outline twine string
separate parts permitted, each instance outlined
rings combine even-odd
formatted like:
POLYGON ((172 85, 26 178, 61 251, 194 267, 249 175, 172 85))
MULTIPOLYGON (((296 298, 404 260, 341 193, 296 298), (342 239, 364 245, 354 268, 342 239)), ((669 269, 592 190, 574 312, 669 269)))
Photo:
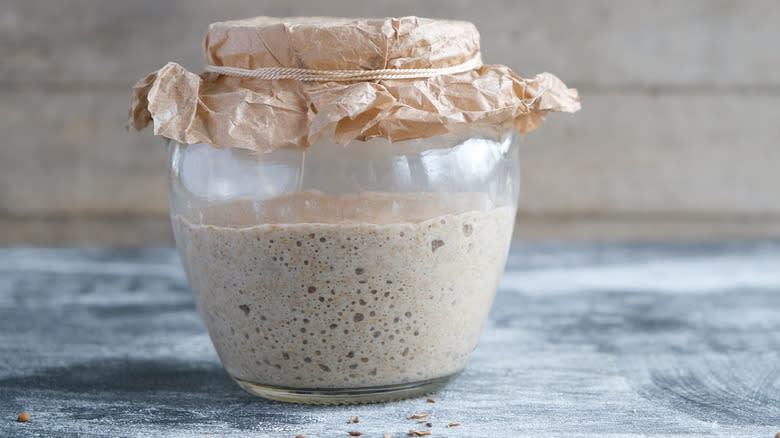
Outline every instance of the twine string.
POLYGON ((280 67, 266 67, 255 69, 247 69, 225 66, 206 65, 206 71, 229 76, 266 80, 289 79, 304 81, 352 81, 394 79, 410 79, 431 77, 441 75, 456 74, 476 69, 482 66, 481 57, 478 55, 470 60, 457 65, 439 68, 401 69, 355 70, 317 70, 300 68, 280 67))

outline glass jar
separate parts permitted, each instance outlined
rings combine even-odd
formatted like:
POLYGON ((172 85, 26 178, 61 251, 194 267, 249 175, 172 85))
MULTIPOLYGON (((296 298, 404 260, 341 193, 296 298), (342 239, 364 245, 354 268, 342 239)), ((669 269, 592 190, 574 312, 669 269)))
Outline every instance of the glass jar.
POLYGON ((502 274, 512 234, 519 186, 517 149, 511 132, 474 132, 460 136, 448 135, 392 143, 380 138, 340 145, 323 140, 306 149, 280 149, 264 154, 240 148, 219 149, 203 144, 184 145, 169 140, 170 174, 170 209, 176 242, 200 313, 220 358, 231 377, 245 390, 263 397, 285 401, 316 403, 372 402, 408 397, 434 391, 463 369, 475 347, 502 274))

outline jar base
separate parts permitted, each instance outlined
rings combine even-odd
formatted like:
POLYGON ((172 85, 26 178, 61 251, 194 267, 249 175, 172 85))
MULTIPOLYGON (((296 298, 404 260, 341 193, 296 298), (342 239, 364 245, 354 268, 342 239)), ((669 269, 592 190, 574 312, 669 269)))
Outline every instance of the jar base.
POLYGON ((284 402, 304 404, 333 405, 365 404, 395 401, 429 394, 444 387, 457 373, 452 375, 411 383, 355 388, 344 388, 306 389, 278 387, 254 383, 230 376, 240 387, 251 394, 267 399, 284 402))

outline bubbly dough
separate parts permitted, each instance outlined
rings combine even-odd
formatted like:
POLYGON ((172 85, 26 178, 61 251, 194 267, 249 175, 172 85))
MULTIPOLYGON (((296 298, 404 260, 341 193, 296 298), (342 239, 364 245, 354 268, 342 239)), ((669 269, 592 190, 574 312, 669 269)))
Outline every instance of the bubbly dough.
MULTIPOLYGON (((343 221, 339 223, 264 223, 248 226, 245 213, 252 210, 246 201, 212 205, 207 216, 229 218, 218 225, 193 223, 181 216, 173 217, 174 231, 194 296, 215 347, 228 372, 234 377, 260 384, 293 388, 354 388, 407 383, 455 374, 464 367, 478 340, 480 329, 489 311, 504 267, 512 233, 515 209, 508 207, 450 212, 419 221, 419 206, 407 215, 395 204, 395 221, 343 221)), ((286 202, 298 202, 293 198, 276 200, 275 210, 286 202)), ((329 197, 320 194, 318 201, 327 205, 329 197)), ((371 202, 353 196, 349 202, 371 202)), ((469 201, 458 208, 473 206, 469 201)), ((345 202, 334 197, 332 203, 345 202)))

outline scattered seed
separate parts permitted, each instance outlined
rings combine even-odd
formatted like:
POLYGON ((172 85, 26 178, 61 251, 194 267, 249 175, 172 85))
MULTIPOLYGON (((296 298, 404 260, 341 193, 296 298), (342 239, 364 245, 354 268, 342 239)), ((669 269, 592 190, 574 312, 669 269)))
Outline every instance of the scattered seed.
POLYGON ((428 422, 427 424, 426 422, 426 427, 432 428, 433 426, 434 425, 430 422, 428 422))
POLYGON ((427 401, 429 403, 436 403, 436 400, 432 398, 428 398, 427 401))
POLYGON ((461 425, 460 423, 456 422, 452 422, 447 425, 446 428, 456 427, 461 425))
POLYGON ((431 435, 431 431, 429 430, 418 431, 410 430, 409 432, 409 436, 417 436, 415 437, 427 436, 431 435))
POLYGON ((23 413, 20 413, 17 419, 17 422, 23 422, 21 423, 27 422, 31 419, 31 415, 30 414, 26 412, 21 412, 23 413))
POLYGON ((413 414, 407 417, 409 419, 422 419, 428 417, 429 414, 427 413, 421 413, 417 414, 413 414))
POLYGON ((349 419, 347 423, 350 424, 359 423, 360 420, 358 416, 349 419))
POLYGON ((296 435, 296 437, 294 438, 307 438, 306 435, 296 435))
POLYGON ((417 421, 418 424, 426 423, 426 420, 424 419, 420 419, 418 420, 417 421))
POLYGON ((362 433, 360 432, 356 432, 352 431, 354 432, 348 432, 347 431, 348 435, 358 437, 362 435, 362 433))
POLYGON ((392 435, 392 433, 388 433, 384 435, 383 434, 383 438, 392 438, 393 433, 392 435))

